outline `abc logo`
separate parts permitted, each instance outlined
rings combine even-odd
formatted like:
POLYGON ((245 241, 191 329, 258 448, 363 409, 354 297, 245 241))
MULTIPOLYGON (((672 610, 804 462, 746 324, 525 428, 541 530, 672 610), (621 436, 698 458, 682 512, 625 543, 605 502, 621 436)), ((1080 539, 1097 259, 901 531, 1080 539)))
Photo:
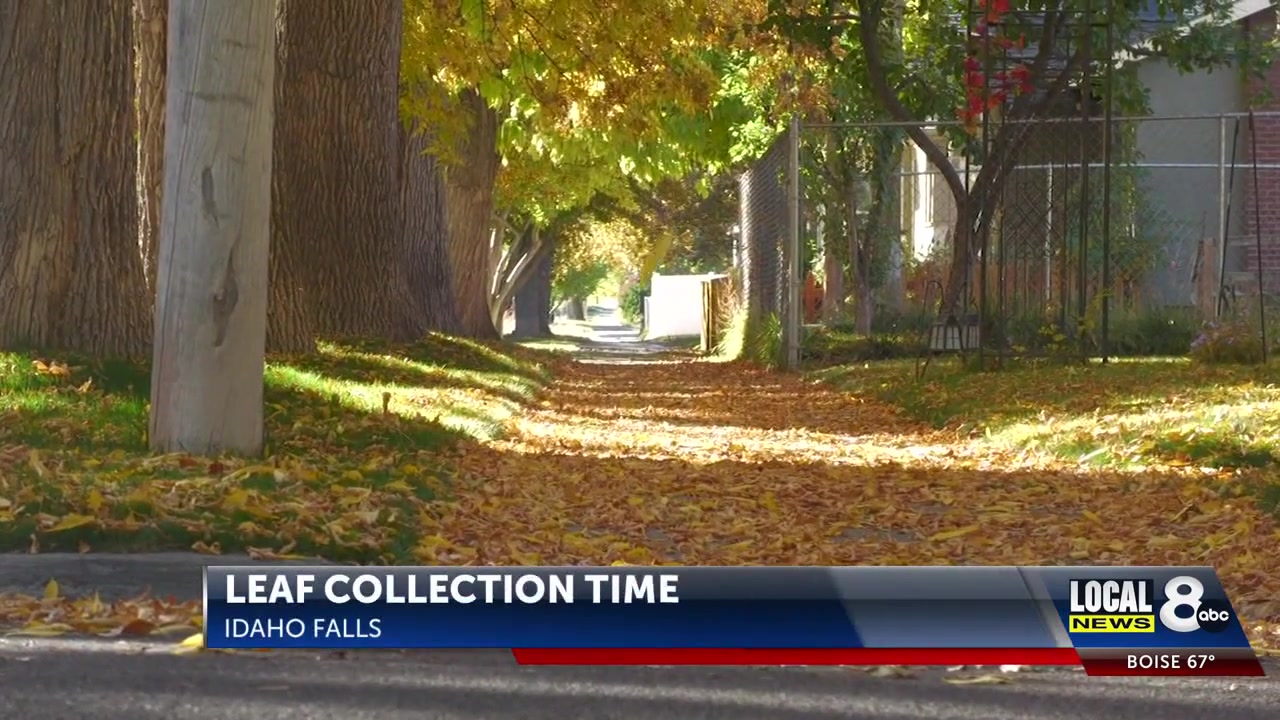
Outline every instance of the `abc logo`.
POLYGON ((1173 631, 1183 633, 1199 630, 1216 633, 1226 629, 1232 616, 1229 605, 1224 600, 1210 599, 1203 599, 1205 588, 1198 579, 1187 576, 1179 576, 1170 580, 1165 586, 1164 592, 1167 600, 1160 609, 1159 617, 1163 625, 1173 631))

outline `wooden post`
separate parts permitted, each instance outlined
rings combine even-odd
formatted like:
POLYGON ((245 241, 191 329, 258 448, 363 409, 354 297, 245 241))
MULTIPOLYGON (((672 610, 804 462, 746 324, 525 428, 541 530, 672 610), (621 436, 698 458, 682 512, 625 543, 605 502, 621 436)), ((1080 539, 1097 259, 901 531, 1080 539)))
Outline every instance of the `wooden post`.
POLYGON ((263 446, 263 382, 270 224, 275 24, 275 4, 253 0, 170 0, 165 150, 151 394, 150 445, 159 452, 181 451, 209 455, 225 451, 259 455, 263 446))

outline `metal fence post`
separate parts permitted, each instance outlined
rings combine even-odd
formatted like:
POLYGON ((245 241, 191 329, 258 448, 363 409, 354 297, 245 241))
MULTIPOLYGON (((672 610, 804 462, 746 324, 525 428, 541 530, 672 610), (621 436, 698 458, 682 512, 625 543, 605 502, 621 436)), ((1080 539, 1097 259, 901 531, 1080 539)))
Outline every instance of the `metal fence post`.
POLYGON ((1223 311, 1222 294, 1225 281, 1225 272, 1227 256, 1227 245, 1228 209, 1230 205, 1228 194, 1228 160, 1227 129, 1228 117, 1224 114, 1219 116, 1219 149, 1218 166, 1219 182, 1218 205, 1218 262, 1216 284, 1214 295, 1215 318, 1221 317, 1223 311))
POLYGON ((802 318, 801 307, 801 292, 800 189, 799 155, 800 121, 798 117, 793 117, 789 124, 788 131, 786 170, 787 176, 787 210, 785 312, 783 327, 784 339, 784 369, 798 369, 800 362, 800 342, 802 318))

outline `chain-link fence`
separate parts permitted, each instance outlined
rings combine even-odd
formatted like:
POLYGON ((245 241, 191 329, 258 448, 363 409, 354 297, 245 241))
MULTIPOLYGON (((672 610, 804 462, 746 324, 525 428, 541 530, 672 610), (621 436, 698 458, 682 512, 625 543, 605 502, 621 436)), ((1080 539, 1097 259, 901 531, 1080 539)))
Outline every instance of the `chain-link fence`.
POLYGON ((1280 120, 1280 113, 1113 118, 1109 139, 1102 118, 1043 120, 1023 126, 992 126, 984 137, 1015 136, 1003 176, 982 169, 983 152, 995 157, 1000 150, 948 123, 914 126, 949 158, 950 178, 911 140, 906 124, 808 125, 781 136, 741 179, 740 294, 758 318, 777 317, 781 338, 800 337, 800 287, 820 287, 821 309, 809 322, 850 324, 865 332, 928 331, 941 317, 958 315, 978 325, 979 349, 1005 353, 1030 353, 1053 344, 1078 347, 1083 354, 1106 355, 1125 351, 1111 342, 1114 327, 1139 315, 1183 314, 1205 320, 1231 315, 1263 323, 1261 299, 1280 293, 1280 120), (968 253, 955 251, 963 222, 975 228, 968 253))
POLYGON ((797 177, 797 134, 794 126, 780 136, 740 178, 740 220, 735 257, 737 293, 746 316, 746 341, 752 354, 789 370, 798 365, 800 334, 798 315, 800 265, 797 218, 799 200, 797 177))

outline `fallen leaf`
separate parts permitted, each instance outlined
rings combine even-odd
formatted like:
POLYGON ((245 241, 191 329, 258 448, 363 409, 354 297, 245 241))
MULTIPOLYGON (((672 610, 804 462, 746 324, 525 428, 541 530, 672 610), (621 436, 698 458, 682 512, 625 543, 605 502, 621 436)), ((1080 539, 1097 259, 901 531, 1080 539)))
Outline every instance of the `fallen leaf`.
POLYGON ((6 633, 6 635, 18 637, 50 637, 66 635, 75 631, 75 628, 70 625, 63 623, 46 624, 42 623, 34 623, 22 628, 6 633))
POLYGON ((958 538, 972 533, 980 529, 982 525, 975 524, 952 530, 937 533, 927 538, 931 542, 938 542, 958 538))
POLYGON ((205 649, 203 633, 198 633, 187 637, 174 648, 174 654, 188 654, 200 652, 205 649))
POLYGON ((1007 684, 1011 681, 1007 676, 995 674, 984 674, 984 675, 961 677, 949 676, 944 677, 944 681, 950 684, 959 685, 982 685, 1007 684))
POLYGON ((87 515, 73 514, 69 514, 61 518, 57 523, 46 529, 46 532, 59 532, 96 523, 96 518, 87 515))

